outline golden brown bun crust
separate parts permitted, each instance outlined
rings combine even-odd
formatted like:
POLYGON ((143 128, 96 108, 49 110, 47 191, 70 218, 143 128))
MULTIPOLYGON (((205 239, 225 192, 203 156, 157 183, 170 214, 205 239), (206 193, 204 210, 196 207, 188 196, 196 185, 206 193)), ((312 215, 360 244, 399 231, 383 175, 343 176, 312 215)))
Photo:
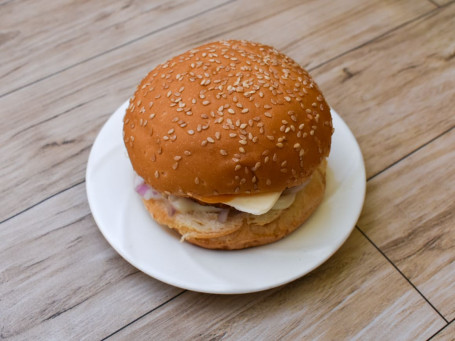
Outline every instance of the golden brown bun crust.
MULTIPOLYGON (((183 236, 186 241, 205 248, 214 249, 240 249, 272 243, 283 238, 298 228, 316 209, 322 201, 325 189, 325 179, 326 163, 324 160, 320 167, 315 170, 309 183, 304 189, 297 194, 294 202, 289 208, 282 210, 280 215, 275 219, 263 225, 259 225, 254 223, 248 223, 247 219, 241 219, 239 222, 238 216, 229 217, 227 222, 222 224, 221 228, 210 229, 212 224, 221 224, 216 221, 216 216, 212 217, 213 221, 207 221, 208 226, 204 226, 196 231, 193 226, 185 225, 184 222, 191 220, 190 214, 177 214, 173 216, 169 216, 166 209, 166 205, 161 201, 149 200, 144 202, 147 209, 158 222, 176 230, 183 236)), ((242 212, 243 217, 248 214, 242 212)))
POLYGON ((191 50, 158 66, 143 79, 131 100, 124 119, 124 141, 134 169, 151 186, 159 191, 182 196, 210 196, 225 194, 277 191, 303 183, 329 153, 331 143, 332 123, 329 107, 319 89, 307 72, 291 59, 273 48, 265 45, 243 41, 222 41, 207 44, 191 50))

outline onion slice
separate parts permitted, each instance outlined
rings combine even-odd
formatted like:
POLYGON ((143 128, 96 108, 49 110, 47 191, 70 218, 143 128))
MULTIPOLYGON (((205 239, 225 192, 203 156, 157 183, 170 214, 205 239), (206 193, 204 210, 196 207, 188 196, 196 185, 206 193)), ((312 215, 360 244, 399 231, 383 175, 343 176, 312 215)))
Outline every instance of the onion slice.
POLYGON ((229 209, 222 209, 218 215, 218 222, 223 223, 225 223, 227 220, 229 212, 229 209))
POLYGON ((287 189, 283 192, 283 195, 290 194, 294 194, 301 191, 303 189, 308 185, 311 179, 311 177, 308 179, 303 183, 297 186, 292 187, 287 189))
POLYGON ((150 188, 148 185, 143 182, 135 187, 136 192, 143 197, 144 197, 147 192, 150 188))

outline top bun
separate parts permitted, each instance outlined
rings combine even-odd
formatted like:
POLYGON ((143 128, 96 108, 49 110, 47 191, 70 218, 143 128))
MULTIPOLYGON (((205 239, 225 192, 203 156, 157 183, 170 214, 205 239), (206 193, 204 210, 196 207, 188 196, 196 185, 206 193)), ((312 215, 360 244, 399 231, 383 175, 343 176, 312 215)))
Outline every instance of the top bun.
POLYGON ((143 79, 131 100, 124 119, 124 141, 134 170, 151 186, 161 192, 182 196, 198 197, 278 191, 303 183, 329 154, 333 129, 330 109, 318 87, 308 73, 293 60, 272 47, 252 42, 231 40, 209 43, 190 50, 158 66, 143 79))

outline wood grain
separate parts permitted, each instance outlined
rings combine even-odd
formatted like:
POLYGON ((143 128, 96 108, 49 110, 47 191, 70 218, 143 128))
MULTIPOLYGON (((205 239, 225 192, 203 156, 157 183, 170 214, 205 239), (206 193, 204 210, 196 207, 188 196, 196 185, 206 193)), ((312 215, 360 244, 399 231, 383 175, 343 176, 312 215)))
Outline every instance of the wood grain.
POLYGON ((376 40, 319 68, 313 72, 332 106, 340 113, 353 131, 359 142, 364 155, 368 177, 377 173, 440 134, 455 126, 453 103, 455 96, 455 41, 452 36, 455 31, 455 3, 423 17, 412 23, 383 36, 376 40))
POLYGON ((368 183, 368 194, 359 226, 371 239, 398 267, 448 320, 455 318, 455 202, 455 149, 455 128, 448 133, 434 141, 393 167, 376 177, 368 183))
POLYGON ((368 340, 455 340, 455 234, 454 230, 455 158, 455 40, 455 0, 369 0, 249 1, 245 0, 97 1, 0 0, 0 215, 0 338, 13 340, 122 339, 199 339, 368 340), (360 142, 370 178, 366 204, 357 228, 339 251, 321 267, 291 284, 256 294, 221 296, 183 291, 146 276, 124 261, 106 242, 94 223, 86 200, 84 177, 87 157, 96 134, 113 111, 131 95, 140 79, 155 65, 198 44, 221 38, 242 38, 270 44, 286 52, 312 72, 332 106, 342 115, 360 142))
POLYGON ((311 69, 324 62, 372 39, 401 24, 417 17, 434 9, 427 1, 418 1, 410 2, 405 0, 392 2, 364 1, 350 1, 334 2, 329 0, 302 2, 293 8, 274 14, 261 20, 254 20, 246 26, 230 27, 219 35, 223 38, 247 39, 273 45, 292 57, 307 69, 311 69))
POLYGON ((434 341, 454 341, 455 339, 455 323, 453 320, 450 324, 434 336, 431 340, 434 341))
MULTIPOLYGON (((9 153, 16 155, 14 162, 7 160, 0 166, 0 194, 15 191, 15 196, 0 207, 0 221, 71 185, 82 181, 89 149, 100 126, 110 113, 130 96, 139 80, 155 65, 175 54, 205 41, 224 37, 237 28, 242 37, 266 40, 270 33, 261 27, 263 20, 271 26, 270 18, 280 14, 280 20, 298 23, 293 12, 299 13, 310 22, 314 22, 314 12, 317 8, 312 2, 296 7, 301 2, 268 0, 258 12, 258 2, 235 2, 131 43, 127 47, 109 52, 46 79, 0 99, 0 106, 7 112, 15 112, 15 119, 6 121, 2 127, 4 133, 0 134, 0 151, 5 155, 9 153), (261 38, 256 32, 262 32, 261 38)), ((371 2, 359 12, 354 11, 359 2, 350 0, 339 10, 345 10, 347 19, 341 20, 343 12, 329 12, 331 2, 324 2, 325 18, 319 25, 326 23, 330 29, 317 31, 319 41, 332 41, 331 50, 320 44, 312 45, 301 51, 298 59, 302 61, 320 53, 319 61, 332 58, 338 54, 383 33, 427 9, 428 4, 425 0, 416 3, 417 12, 404 13, 402 2, 384 7, 383 2, 371 2), (369 28, 363 30, 347 44, 342 38, 346 34, 338 28, 353 20, 369 28), (376 14, 385 20, 378 21, 370 19, 376 14)), ((314 38, 304 34, 296 34, 294 38, 302 44, 301 37, 314 38)), ((288 44, 292 40, 275 41, 277 46, 288 44)), ((295 32, 301 32, 302 28, 295 27, 295 32)))
POLYGON ((0 312, 1 338, 29 340, 70 339, 98 339, 116 330, 179 293, 181 290, 152 279, 141 273, 123 260, 106 242, 93 221, 85 198, 85 185, 79 185, 52 198, 3 224, 0 230, 0 298, 0 312))
POLYGON ((448 4, 454 1, 452 0, 431 0, 431 1, 440 6, 443 6, 448 4))
POLYGON ((275 292, 252 295, 220 296, 186 292, 160 309, 149 314, 115 335, 113 340, 136 339, 170 339, 181 338, 185 340, 200 339, 216 339, 249 340, 253 339, 284 340, 320 339, 324 340, 347 339, 351 340, 374 339, 394 339, 423 340, 432 335, 445 324, 442 319, 414 290, 358 231, 354 231, 345 245, 323 266, 309 275, 275 292))
POLYGON ((3 5, 0 12, 0 45, 3 51, 0 55, 0 95, 22 87, 88 59, 179 22, 190 18, 199 13, 228 2, 224 1, 197 0, 187 1, 180 0, 136 1, 123 0, 119 1, 56 1, 39 0, 35 1, 16 1, 3 5))

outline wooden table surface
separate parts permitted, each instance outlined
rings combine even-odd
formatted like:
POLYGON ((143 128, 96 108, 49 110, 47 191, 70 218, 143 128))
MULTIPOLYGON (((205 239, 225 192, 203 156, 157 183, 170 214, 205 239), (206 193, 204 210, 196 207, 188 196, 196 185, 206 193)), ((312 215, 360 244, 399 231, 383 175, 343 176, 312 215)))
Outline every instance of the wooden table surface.
POLYGON ((113 339, 118 340, 226 340, 341 340, 455 340, 455 81, 455 1, 436 0, 250 1, 246 0, 94 1, 4 0, 0 2, 0 316, 0 339, 19 340, 113 339), (252 294, 222 296, 192 292, 171 286, 143 274, 120 257, 102 236, 91 214, 85 193, 85 170, 91 146, 103 123, 132 93, 143 76, 156 65, 181 52, 205 42, 226 38, 252 40, 276 46, 310 71, 322 89, 328 102, 350 126, 362 149, 367 171, 367 194, 362 214, 347 242, 328 261, 308 275, 282 287, 252 294))

